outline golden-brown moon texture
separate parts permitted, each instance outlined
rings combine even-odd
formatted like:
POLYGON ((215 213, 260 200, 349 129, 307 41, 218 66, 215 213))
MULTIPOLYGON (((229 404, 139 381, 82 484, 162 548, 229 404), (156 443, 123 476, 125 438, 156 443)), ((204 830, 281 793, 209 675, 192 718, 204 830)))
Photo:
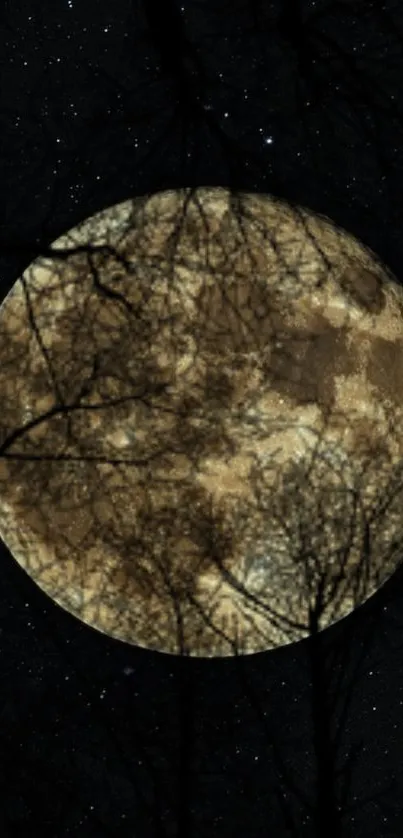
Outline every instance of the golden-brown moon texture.
POLYGON ((110 207, 61 237, 26 269, 0 307, 0 533, 11 554, 41 589, 67 611, 98 630, 126 642, 162 652, 206 657, 256 653, 296 641, 341 619, 372 595, 398 567, 402 537, 403 290, 375 254, 326 218, 268 196, 204 187, 163 192, 110 207))

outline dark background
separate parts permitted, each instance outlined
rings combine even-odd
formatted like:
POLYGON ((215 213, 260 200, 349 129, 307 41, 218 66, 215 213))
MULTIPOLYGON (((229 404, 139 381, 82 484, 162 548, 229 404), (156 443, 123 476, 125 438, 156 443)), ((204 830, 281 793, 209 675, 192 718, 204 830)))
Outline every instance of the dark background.
MULTIPOLYGON (((1 83, 0 106, 0 254, 2 298, 41 248, 96 211, 136 195, 184 185, 219 185, 273 193, 325 214, 370 246, 402 282, 403 8, 399 2, 209 0, 37 0, 12 0, 1 5, 0 46, 1 83)), ((329 689, 314 692, 310 641, 241 659, 205 660, 182 659, 131 647, 95 632, 61 610, 34 585, 3 546, 1 552, 0 617, 0 837, 169 838, 336 836, 395 838, 403 835, 402 731, 403 727, 403 585, 400 571, 364 606, 323 635, 329 689)))

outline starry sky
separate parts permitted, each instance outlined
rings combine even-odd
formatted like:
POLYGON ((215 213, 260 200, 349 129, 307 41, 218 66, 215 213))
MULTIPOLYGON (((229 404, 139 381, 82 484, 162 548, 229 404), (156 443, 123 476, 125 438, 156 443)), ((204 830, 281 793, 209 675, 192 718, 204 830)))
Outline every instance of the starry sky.
MULTIPOLYGON (((403 10, 397 0, 230 0, 44 0, 36 4, 15 0, 1 7, 0 269, 2 300, 32 259, 57 237, 97 211, 135 196, 181 186, 214 185, 274 194, 326 215, 370 246, 402 283, 403 107, 403 10)), ((240 659, 206 660, 183 659, 126 645, 79 623, 42 593, 1 545, 0 608, 0 833, 3 838, 68 838, 219 838, 223 836, 323 838, 399 838, 403 833, 403 775, 401 757, 403 722, 403 575, 398 571, 379 593, 349 617, 322 634, 321 650, 325 683, 318 689, 310 640, 240 659)))

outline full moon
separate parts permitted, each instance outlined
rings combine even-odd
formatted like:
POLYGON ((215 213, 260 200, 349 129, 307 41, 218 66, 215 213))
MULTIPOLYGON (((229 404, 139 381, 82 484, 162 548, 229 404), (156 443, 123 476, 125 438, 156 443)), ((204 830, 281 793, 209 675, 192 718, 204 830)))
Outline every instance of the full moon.
POLYGON ((60 238, 23 272, 0 307, 0 535, 15 560, 51 599, 86 624, 121 641, 168 654, 215 657, 261 652, 303 639, 315 625, 321 631, 347 615, 377 591, 399 565, 402 545, 403 291, 391 273, 373 252, 326 218, 268 195, 231 192, 225 188, 202 187, 167 191, 124 202, 95 215, 60 238))

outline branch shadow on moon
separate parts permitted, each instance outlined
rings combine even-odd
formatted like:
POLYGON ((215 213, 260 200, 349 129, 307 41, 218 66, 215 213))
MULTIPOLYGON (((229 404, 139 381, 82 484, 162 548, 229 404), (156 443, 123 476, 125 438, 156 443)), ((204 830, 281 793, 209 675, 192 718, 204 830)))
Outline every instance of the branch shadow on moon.
POLYGON ((326 218, 267 196, 203 187, 154 194, 104 210, 56 241, 50 255, 38 257, 17 281, 0 308, 0 397, 4 407, 0 421, 0 533, 11 554, 41 589, 62 607, 90 626, 123 641, 165 653, 209 657, 256 653, 292 643, 310 635, 313 614, 321 631, 346 616, 378 590, 400 565, 402 478, 402 453, 403 291, 374 254, 326 218))

